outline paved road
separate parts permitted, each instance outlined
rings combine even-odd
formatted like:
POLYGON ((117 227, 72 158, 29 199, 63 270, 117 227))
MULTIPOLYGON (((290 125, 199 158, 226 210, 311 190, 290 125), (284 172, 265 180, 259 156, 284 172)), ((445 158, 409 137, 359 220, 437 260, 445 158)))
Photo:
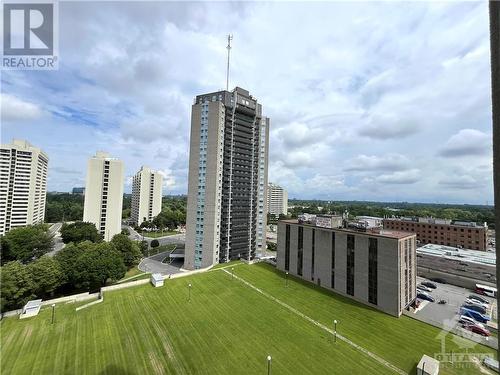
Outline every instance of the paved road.
POLYGON ((466 266, 459 265, 459 261, 455 260, 447 259, 443 257, 439 257, 422 254, 417 254, 417 263, 418 267, 433 269, 443 272, 454 274, 479 280, 482 280, 494 283, 496 280, 495 276, 496 270, 495 266, 491 266, 480 264, 470 263, 466 266), (489 277, 488 275, 493 275, 489 277))
POLYGON ((160 273, 164 275, 173 274, 182 272, 180 269, 183 264, 182 260, 176 260, 170 264, 162 263, 163 260, 168 257, 170 251, 166 251, 147 258, 143 259, 138 266, 139 270, 150 273, 160 273))
MULTIPOLYGON (((185 242, 185 234, 179 234, 175 235, 167 236, 156 238, 159 241, 160 245, 177 244, 184 244, 185 242)), ((121 227, 129 230, 130 232, 129 238, 141 241, 143 238, 142 234, 139 233, 135 231, 132 227, 125 225, 121 227)), ((148 241, 149 244, 154 238, 151 238, 144 236, 144 240, 148 241)))
POLYGON ((62 240, 60 232, 61 226, 62 228, 62 223, 55 223, 49 228, 49 232, 54 235, 54 239, 53 250, 47 253, 47 255, 52 256, 53 256, 59 252, 65 245, 62 240))

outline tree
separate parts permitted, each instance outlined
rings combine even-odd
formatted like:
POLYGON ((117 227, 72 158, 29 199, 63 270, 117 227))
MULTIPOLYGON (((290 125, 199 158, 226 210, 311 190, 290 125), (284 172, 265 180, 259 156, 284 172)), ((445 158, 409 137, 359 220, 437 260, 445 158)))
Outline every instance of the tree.
POLYGON ((148 251, 149 247, 148 241, 144 240, 139 242, 138 242, 141 253, 145 256, 146 256, 148 251))
POLYGON ((75 283, 74 266, 77 262, 80 256, 86 251, 90 250, 93 244, 93 243, 89 241, 85 241, 75 244, 76 243, 71 243, 64 247, 61 251, 56 254, 54 258, 58 263, 63 276, 63 282, 72 286, 74 286, 75 283))
POLYGON ((153 248, 155 248, 159 246, 159 241, 157 239, 153 239, 151 242, 150 246, 153 248))
POLYGON ((7 263, 1 267, 1 285, 0 289, 1 293, 1 310, 3 311, 21 307, 31 298, 34 285, 33 286, 33 281, 25 265, 24 265, 19 261, 13 261, 7 263))
POLYGON ((117 234, 112 238, 111 242, 115 247, 121 254, 123 258, 125 265, 130 268, 138 263, 141 257, 141 252, 138 245, 133 241, 125 234, 117 234))
POLYGON ((267 242, 267 250, 272 251, 276 251, 277 249, 277 244, 272 242, 267 242))
POLYGON ((76 243, 88 240, 95 243, 102 240, 102 236, 98 232, 96 227, 93 223, 87 222, 83 222, 79 221, 71 224, 63 224, 61 231, 61 236, 64 243, 72 242, 76 243))
POLYGON ((121 234, 124 234, 128 236, 130 235, 130 230, 127 228, 123 228, 121 232, 121 234))
POLYGON ((2 263, 14 260, 18 260, 24 263, 40 257, 44 254, 52 250, 53 242, 53 236, 49 231, 48 226, 44 224, 37 225, 33 225, 12 229, 2 237, 1 243, 2 247, 2 263))
POLYGON ((102 243, 91 244, 89 249, 83 251, 77 259, 74 265, 72 284, 77 288, 94 289, 106 285, 107 280, 115 281, 120 279, 124 276, 127 269, 124 263, 121 255, 111 243, 101 242, 102 243))
POLYGON ((45 255, 26 266, 34 285, 33 290, 34 294, 39 298, 46 295, 53 295, 53 293, 63 282, 63 276, 60 265, 54 258, 45 255))

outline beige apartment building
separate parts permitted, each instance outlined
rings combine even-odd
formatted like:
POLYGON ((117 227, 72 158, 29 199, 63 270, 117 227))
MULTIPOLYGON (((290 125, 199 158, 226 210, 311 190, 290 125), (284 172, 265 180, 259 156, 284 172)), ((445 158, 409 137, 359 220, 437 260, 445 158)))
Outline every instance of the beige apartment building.
POLYGON ((185 255, 184 268, 189 269, 203 268, 237 259, 252 260, 259 245, 265 247, 265 227, 266 223, 265 186, 267 175, 269 120, 262 115, 262 107, 258 102, 247 90, 237 87, 233 90, 209 93, 197 96, 192 107, 189 164, 185 255))
POLYGON ((124 166, 122 161, 111 157, 106 152, 97 152, 95 156, 89 159, 87 169, 84 206, 84 221, 94 223, 99 232, 103 235, 105 241, 111 240, 113 236, 121 232, 121 226, 124 184, 124 166))
POLYGON ((0 151, 0 235, 7 233, 10 229, 44 222, 47 186, 48 158, 46 153, 24 140, 13 140, 11 144, 2 144, 0 151))
POLYGON ((277 268, 283 271, 387 313, 399 317, 402 313, 416 298, 416 234, 381 229, 370 231, 359 231, 335 227, 327 228, 305 223, 300 223, 296 220, 283 220, 278 223, 277 268))
POLYGON ((277 184, 269 183, 268 188, 267 194, 267 198, 268 212, 273 215, 277 217, 282 214, 287 216, 288 208, 288 194, 286 190, 277 184))
POLYGON ((150 221, 161 212, 162 200, 162 194, 163 176, 157 172, 143 166, 136 174, 133 178, 132 189, 131 214, 131 218, 134 224, 138 226, 145 221, 150 221))

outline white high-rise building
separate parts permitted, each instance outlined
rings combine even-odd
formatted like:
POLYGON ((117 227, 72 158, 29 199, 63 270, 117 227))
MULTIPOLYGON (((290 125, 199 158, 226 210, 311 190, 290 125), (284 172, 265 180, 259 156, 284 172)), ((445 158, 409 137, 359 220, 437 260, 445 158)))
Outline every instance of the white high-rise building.
POLYGON ((268 205, 267 198, 268 176, 268 165, 269 143, 269 129, 270 121, 268 117, 263 117, 260 124, 259 141, 259 161, 258 184, 258 192, 257 235, 257 249, 261 250, 266 248, 266 235, 267 219, 268 205))
POLYGON ((44 221, 47 185, 48 157, 46 153, 23 140, 13 140, 12 144, 2 144, 0 152, 0 235, 6 234, 12 228, 41 223, 44 221))
POLYGON ((103 235, 105 241, 111 240, 113 236, 121 232, 121 226, 124 184, 124 166, 122 161, 115 158, 111 158, 108 153, 98 152, 88 162, 85 193, 84 210, 83 221, 94 223, 99 232, 103 235))
POLYGON ((269 182, 267 194, 267 199, 268 211, 269 213, 278 217, 280 214, 287 215, 288 207, 288 195, 286 190, 280 186, 269 182))
POLYGON ((147 167, 143 166, 137 174, 133 177, 131 211, 131 218, 135 225, 139 225, 144 221, 150 221, 161 212, 162 198, 162 192, 163 176, 147 167))

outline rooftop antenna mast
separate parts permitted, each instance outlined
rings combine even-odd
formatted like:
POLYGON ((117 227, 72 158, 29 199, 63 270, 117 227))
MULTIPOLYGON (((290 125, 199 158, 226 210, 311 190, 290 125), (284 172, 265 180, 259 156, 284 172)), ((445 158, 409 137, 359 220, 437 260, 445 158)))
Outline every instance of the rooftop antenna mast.
POLYGON ((226 82, 226 91, 228 91, 229 85, 229 74, 230 58, 231 42, 233 38, 234 37, 230 34, 228 34, 228 39, 227 37, 228 42, 227 49, 227 63, 226 82))

